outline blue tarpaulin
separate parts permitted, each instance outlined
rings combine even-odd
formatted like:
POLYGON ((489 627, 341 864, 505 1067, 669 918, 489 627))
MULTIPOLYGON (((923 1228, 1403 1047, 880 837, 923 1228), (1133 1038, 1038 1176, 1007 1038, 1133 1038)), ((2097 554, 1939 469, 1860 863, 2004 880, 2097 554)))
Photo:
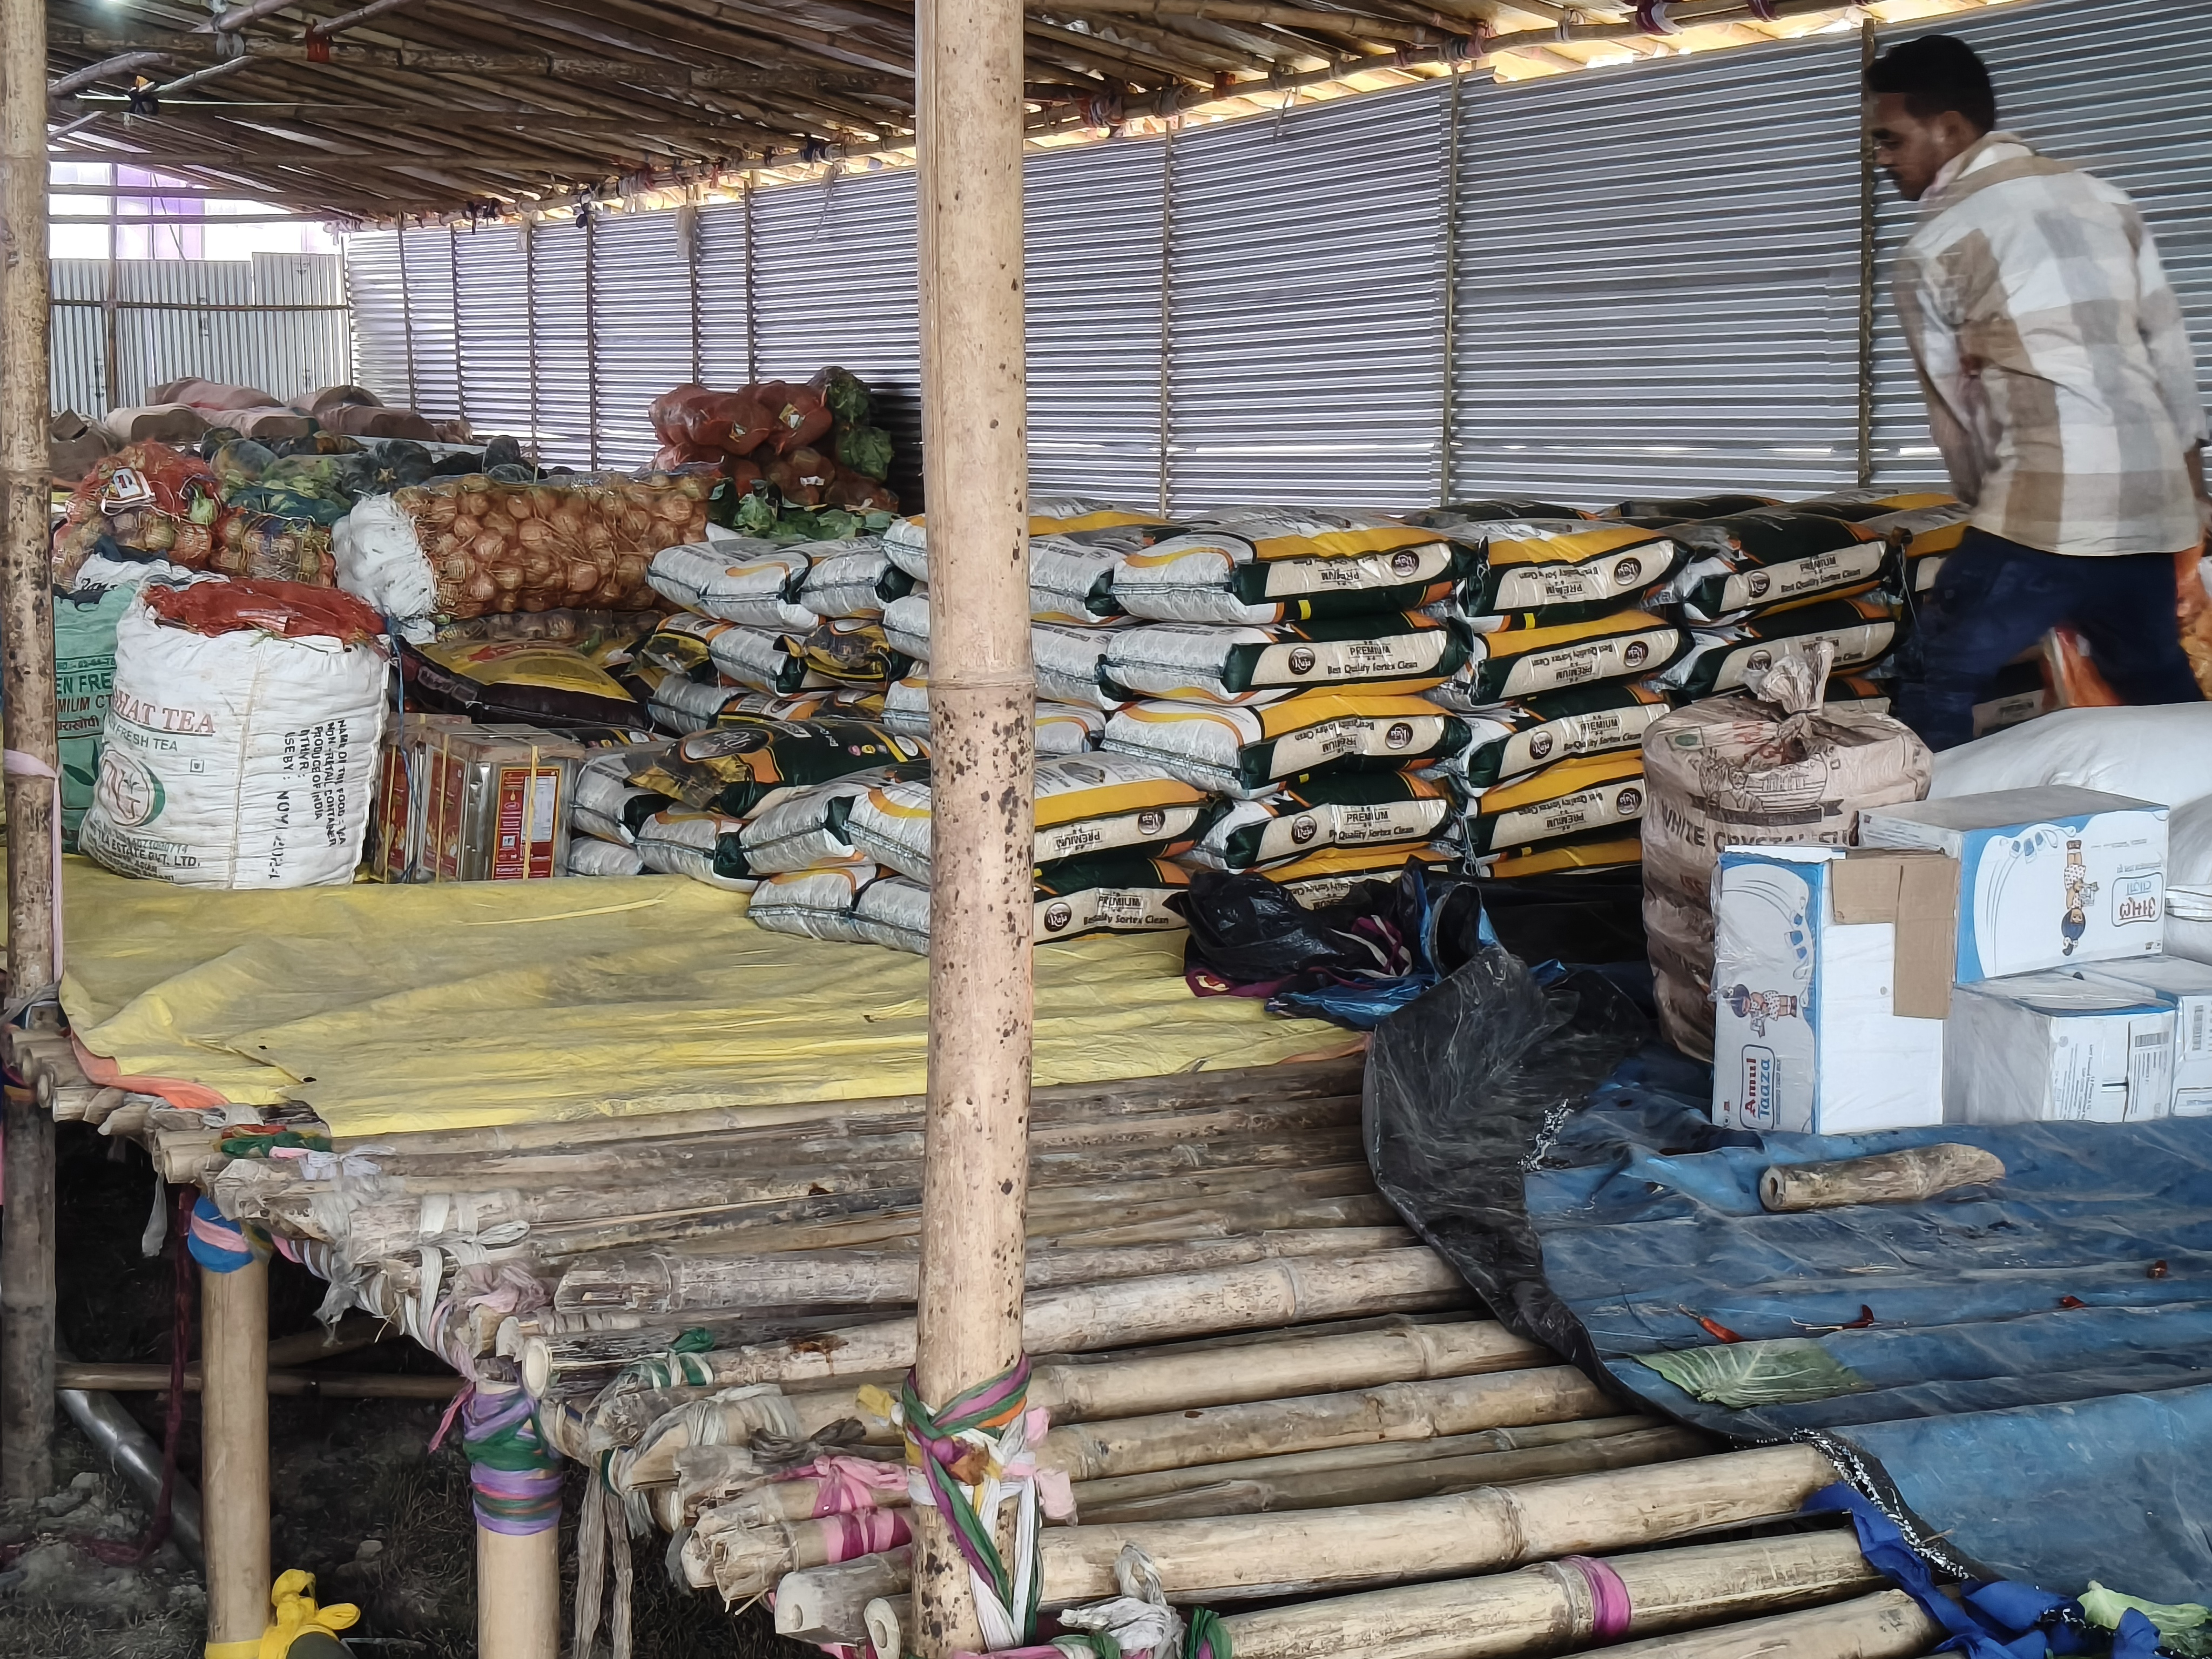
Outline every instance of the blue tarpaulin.
POLYGON ((1656 1051, 1626 1063, 1560 1131, 1546 1167, 1528 1174, 1524 1193, 1550 1286, 1578 1318, 1613 1380, 1670 1414, 1738 1437, 1770 1438, 1824 1429, 1877 1461, 1905 1504, 1954 1550, 1993 1573, 2075 1593, 2092 1577, 2160 1601, 2199 1600, 2212 1588, 2212 1119, 2177 1119, 2139 1125, 2047 1124, 1821 1137, 1717 1132, 1707 1120, 1708 1070, 1656 1051), (1942 1141, 1984 1146, 2006 1164, 2002 1181, 1919 1202, 1770 1215, 1759 1203, 1759 1176, 1768 1165, 1857 1157, 1942 1141), (1748 1340, 1808 1336, 1871 1387, 1815 1402, 1732 1409, 1694 1401, 1634 1356, 1713 1344, 1699 1316, 1748 1340))
POLYGON ((1368 1068, 1367 1143, 1378 1182, 1410 1221, 1469 1277, 1500 1315, 1665 1413, 1746 1443, 1815 1435, 1937 1562, 1961 1577, 2017 1578, 2072 1595, 2094 1579, 2163 1602, 2212 1600, 2212 1118, 2127 1125, 2048 1124, 1814 1138, 1717 1129, 1709 1120, 1711 1070, 1643 1042, 1649 1029, 1613 988, 1589 973, 1528 971, 1504 951, 1487 951, 1381 1027, 1368 1068), (1852 1158, 1942 1141, 1973 1143, 2003 1160, 2002 1179, 1919 1202, 1770 1215, 1757 1194, 1769 1164, 1852 1158), (1732 1409, 1686 1395, 1638 1356, 1723 1346, 1703 1320, 1746 1340, 1809 1340, 1845 1370, 1826 1397, 1732 1409))

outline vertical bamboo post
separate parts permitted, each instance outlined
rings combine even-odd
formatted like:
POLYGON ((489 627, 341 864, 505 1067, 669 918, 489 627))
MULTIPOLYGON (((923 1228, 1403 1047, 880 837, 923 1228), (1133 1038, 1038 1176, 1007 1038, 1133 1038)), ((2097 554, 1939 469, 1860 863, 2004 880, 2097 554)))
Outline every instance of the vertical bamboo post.
MULTIPOLYGON (((561 1643, 560 1536, 556 1512, 542 1531, 523 1534, 494 1529, 479 1516, 475 1525, 478 1633, 477 1659, 559 1659, 561 1643)), ((513 1385, 498 1382, 487 1375, 477 1381, 478 1403, 515 1394, 513 1385)), ((627 1550, 630 1543, 617 1520, 614 1549, 627 1550)))
POLYGON ((251 1659, 270 1620, 271 1591, 267 1335, 267 1263, 258 1260, 228 1273, 203 1269, 203 1518, 208 1607, 207 1659, 251 1659))
MULTIPOLYGON (((935 610, 931 679, 933 836, 929 1071, 918 1299, 917 1389, 933 1407, 1012 1366, 1021 1353, 1031 1012, 1033 680, 1027 580, 1022 118, 1024 21, 1019 0, 919 0, 916 14, 924 446, 929 472, 928 533, 935 610)), ((915 1581, 918 1647, 927 1659, 981 1645, 965 1565, 934 1510, 920 1512, 915 1581)))
MULTIPOLYGON (((9 1000, 18 1002, 46 991, 55 981, 57 750, 48 537, 49 277, 46 139, 46 30, 43 0, 0 0, 0 714, 9 757, 4 789, 8 832, 9 1000)), ((5 1107, 5 1218, 0 1237, 0 1496, 40 1497, 50 1486, 54 1401, 53 1125, 28 1091, 10 1093, 5 1107)))
MULTIPOLYGON (((478 1523, 475 1528, 478 1635, 477 1659, 559 1659, 561 1631, 560 1535, 557 1528, 522 1536, 496 1532, 478 1523)), ((617 1549, 630 1547, 626 1535, 614 1543, 617 1549)))

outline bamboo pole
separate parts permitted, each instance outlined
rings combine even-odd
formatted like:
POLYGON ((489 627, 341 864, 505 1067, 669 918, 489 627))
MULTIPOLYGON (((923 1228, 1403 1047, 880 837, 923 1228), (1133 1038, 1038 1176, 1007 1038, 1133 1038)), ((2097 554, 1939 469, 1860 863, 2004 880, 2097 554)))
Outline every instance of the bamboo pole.
MULTIPOLYGON (((46 26, 45 0, 0 0, 0 720, 9 756, 6 769, 9 1001, 46 997, 58 977, 58 760, 48 531, 49 276, 46 146, 46 26)), ((0 1232, 0 1498, 43 1497, 50 1484, 54 1411, 53 1121, 35 1101, 10 1091, 4 1108, 5 1216, 0 1232)))
POLYGON ((1762 1206, 1769 1212, 1789 1212, 1868 1204, 1921 1201, 1959 1187, 2002 1180, 2007 1170, 2001 1158, 1983 1148, 1960 1143, 1943 1143, 1863 1158, 1793 1165, 1773 1164, 1762 1172, 1759 1187, 1762 1206))
MULTIPOLYGON (((1062 1288, 1020 1304, 1018 1273, 1012 1280, 1018 1349, 1068 1352, 1140 1345, 1217 1333, 1463 1304, 1470 1294, 1454 1270, 1425 1246, 1344 1259, 1286 1259, 1214 1270, 1062 1288)), ((920 1334, 930 1316, 929 1239, 925 1232, 920 1320, 897 1320, 842 1329, 802 1340, 766 1343, 704 1355, 716 1384, 805 1382, 895 1371, 919 1363, 920 1334)), ((524 1338, 517 1344, 526 1387, 543 1395, 555 1382, 554 1352, 548 1338, 524 1338)))
POLYGON ((1573 1562, 1550 1562, 1504 1574, 1309 1602, 1229 1616, 1225 1621, 1237 1659, 1335 1659, 1350 1653, 1369 1659, 1466 1659, 1576 1650, 1625 1636, 1716 1623, 1756 1611, 1771 1612, 1829 1601, 1881 1582, 1846 1528, 1809 1534, 1697 1546, 1613 1557, 1602 1564, 1626 1593, 1626 1627, 1601 1626, 1590 1576, 1573 1562))
POLYGON ((202 1270, 204 1398, 203 1402, 203 1477, 208 1608, 207 1659, 250 1659, 269 1620, 271 1589, 269 1427, 267 1373, 267 1264, 258 1261, 228 1273, 202 1270))
MULTIPOLYGON (((1293 1334, 1237 1347, 1233 1363, 1224 1364, 1218 1349, 1146 1354, 1102 1361, 1040 1364, 1032 1375, 1029 1401, 1061 1424, 1140 1416, 1164 1411, 1292 1397, 1323 1391, 1482 1374, 1543 1364, 1553 1356, 1492 1321, 1408 1325, 1380 1330, 1319 1335, 1293 1334)), ((861 1413, 855 1389, 849 1388, 794 1394, 792 1407, 809 1435, 861 1413)))
MULTIPOLYGON (((478 1638, 477 1659, 559 1659, 561 1628, 560 1533, 557 1526, 520 1536, 489 1529, 479 1519, 475 1527, 478 1638)), ((489 1392, 495 1384, 478 1383, 489 1392)))
MULTIPOLYGON (((331 1399, 402 1399, 444 1401, 462 1385, 459 1376, 362 1374, 323 1375, 298 1370, 265 1371, 265 1392, 271 1396, 315 1396, 331 1399)), ((58 1389, 129 1393, 166 1392, 170 1383, 167 1365, 64 1362, 57 1365, 56 1385, 58 1389)), ((191 1393, 204 1392, 200 1366, 187 1367, 185 1389, 191 1393)))
MULTIPOLYGON (((556 1288, 552 1309, 562 1313, 605 1310, 638 1316, 794 1305, 912 1304, 918 1283, 918 1257, 911 1251, 685 1255, 668 1253, 585 1260, 570 1266, 556 1288)), ((1029 1289, 1194 1271, 1280 1257, 1353 1254, 1364 1249, 1405 1248, 1413 1237, 1401 1229, 1304 1230, 1147 1246, 1029 1251, 1024 1278, 1029 1289)))
POLYGON ((1635 1642, 1607 1650, 1607 1659, 1908 1659, 1926 1653, 1947 1634, 1905 1592, 1893 1589, 1833 1607, 1635 1642))
MULTIPOLYGON (((1123 1525, 1082 1525, 1046 1530, 1038 1559, 1045 1606, 1060 1607, 1115 1595, 1115 1564, 1124 1545, 1134 1543, 1150 1557, 1170 1597, 1186 1603, 1256 1600, 1468 1576, 1568 1555, 1628 1549, 1702 1533, 1742 1528, 1795 1516, 1808 1496, 1836 1480, 1834 1466, 1808 1445, 1784 1446, 1406 1502, 1267 1515, 1123 1525)), ((793 1573, 778 1587, 777 1596, 811 1615, 828 1600, 816 1579, 842 1567, 793 1573)), ((895 1564, 875 1576, 892 1578, 899 1589, 895 1564)))
POLYGON ((1267 1455, 1379 1442, 1432 1439, 1502 1427, 1604 1416, 1613 1413, 1612 1400, 1573 1366, 1554 1367, 1412 1382, 1206 1408, 1194 1408, 1053 1429, 1039 1452, 1042 1461, 1079 1482, 1267 1455))
MULTIPOLYGON (((936 1407, 1018 1363, 1026 1338, 1023 1308, 1031 1015, 1033 675, 1027 583, 1023 177, 1024 20, 1020 0, 918 0, 915 15, 925 447, 930 471, 932 560, 951 594, 934 644, 929 693, 937 855, 933 868, 928 1097, 915 1373, 921 1399, 936 1407)), ((982 1646, 966 1565, 934 1510, 923 1513, 916 1546, 916 1637, 924 1659, 982 1646)))

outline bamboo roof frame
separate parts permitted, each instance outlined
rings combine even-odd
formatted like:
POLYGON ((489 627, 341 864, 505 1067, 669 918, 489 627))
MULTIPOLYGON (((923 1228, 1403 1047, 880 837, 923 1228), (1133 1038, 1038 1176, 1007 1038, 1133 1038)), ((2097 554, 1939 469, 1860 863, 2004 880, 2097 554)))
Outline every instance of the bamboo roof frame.
MULTIPOLYGON (((340 0, 255 0, 216 17, 174 0, 47 0, 51 160, 149 168, 215 195, 355 226, 526 219, 597 203, 659 206, 739 187, 746 177, 807 178, 830 166, 904 166, 912 161, 915 73, 913 14, 888 0, 379 0, 353 7, 340 0)), ((1835 0, 1027 0, 1025 117, 1032 144, 1052 145, 1260 112, 1486 67, 1501 80, 1563 72, 1595 64, 1767 41, 1856 23, 1870 8, 1835 0)), ((1966 9, 1983 0, 1873 0, 1871 11, 1891 21, 1966 9)))

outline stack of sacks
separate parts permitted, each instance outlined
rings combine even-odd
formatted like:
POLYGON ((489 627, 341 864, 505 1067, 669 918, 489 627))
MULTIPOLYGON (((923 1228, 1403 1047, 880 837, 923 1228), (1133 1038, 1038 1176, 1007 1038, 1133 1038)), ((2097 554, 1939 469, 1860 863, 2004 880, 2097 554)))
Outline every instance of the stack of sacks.
POLYGON ((713 729, 639 751, 624 773, 625 792, 593 791, 594 804, 629 829, 638 859, 648 872, 684 875, 732 891, 752 892, 764 878, 803 872, 830 874, 835 881, 869 879, 875 873, 845 836, 845 820, 854 798, 873 786, 927 777, 924 746, 864 720, 729 717, 713 729))
MULTIPOLYGON (((1159 931, 1184 925, 1168 901, 1188 885, 1188 874, 1173 858, 1189 849, 1209 808, 1206 793, 1153 765, 1115 755, 1087 755, 1040 757, 1035 772, 1035 940, 1046 943, 1097 933, 1159 931)), ((931 790, 926 774, 874 779, 854 791, 836 822, 849 856, 763 880, 753 896, 750 915, 763 927, 827 939, 874 943, 923 955, 928 951, 933 848, 931 790)), ((836 787, 863 785, 863 775, 836 787)))
POLYGON ((1355 881, 1394 873, 1411 858, 1441 864, 1457 854, 1458 784, 1431 769, 1456 759, 1469 742, 1468 724, 1423 696, 1466 671, 1469 638, 1453 616, 1424 613, 1450 601, 1476 567, 1476 544, 1381 514, 1244 507, 1208 515, 1162 531, 1114 568, 1108 592, 1132 623, 1107 635, 1095 680, 1117 708, 1105 727, 1104 749, 1146 760, 1222 799, 1188 860, 1196 865, 1263 873, 1310 903, 1335 901, 1355 881))
POLYGON ((1656 595, 1683 570, 1691 555, 1685 544, 1647 522, 1595 519, 1559 504, 1508 498, 1467 502, 1413 516, 1413 522, 1443 529, 1474 554, 1474 568, 1439 612, 1452 615, 1472 635, 1467 661, 1449 680, 1426 695, 1467 721, 1471 738, 1448 769, 1468 799, 1463 829, 1467 860, 1475 871, 1501 878, 1635 864, 1641 856, 1637 829, 1647 796, 1639 747, 1643 733, 1671 708, 1671 698, 1656 679, 1688 649, 1685 631, 1656 609, 1656 595))
MULTIPOLYGON (((1073 754, 1097 747, 1109 719, 1121 705, 1101 684, 1098 668, 1113 633, 1131 623, 1112 586, 1122 561, 1146 548, 1165 528, 1158 518, 1079 498, 1042 498, 1031 502, 1029 551, 1033 657, 1036 678, 1036 744, 1039 756, 1073 754)), ((928 728, 927 664, 930 654, 927 532, 923 517, 896 520, 884 535, 884 553, 912 584, 908 592, 885 606, 883 623, 893 647, 918 665, 887 689, 884 719, 894 729, 924 737, 928 728)))
POLYGON ((886 688, 909 666, 908 657, 892 647, 883 621, 885 606, 912 591, 914 581, 890 562, 879 538, 784 544, 709 529, 707 539, 663 549, 647 568, 647 580, 657 593, 683 608, 640 645, 635 654, 655 723, 680 735, 708 730, 725 718, 807 718, 816 714, 874 720, 884 714, 886 688))
POLYGON ((629 775, 664 758, 672 745, 663 742, 616 746, 598 753, 579 768, 570 805, 569 833, 563 873, 573 876, 629 876, 645 873, 646 866, 637 850, 637 830, 655 815, 678 805, 671 796, 630 784, 629 775))

